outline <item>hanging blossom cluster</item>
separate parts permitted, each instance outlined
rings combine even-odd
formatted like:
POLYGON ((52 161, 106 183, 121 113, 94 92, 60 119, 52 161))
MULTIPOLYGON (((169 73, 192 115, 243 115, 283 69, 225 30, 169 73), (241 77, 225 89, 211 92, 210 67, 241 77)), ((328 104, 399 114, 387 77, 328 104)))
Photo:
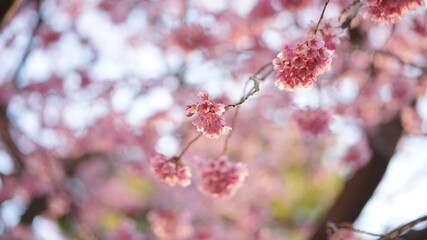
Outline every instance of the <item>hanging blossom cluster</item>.
MULTIPOLYGON (((341 43, 340 39, 343 35, 344 31, 339 25, 338 21, 334 19, 323 19, 319 26, 317 30, 317 35, 318 35, 322 36, 325 43, 325 47, 330 50, 336 50, 337 46, 341 43)), ((316 28, 317 24, 316 22, 312 22, 310 26, 309 27, 309 32, 314 32, 316 28)))
POLYGON ((235 192, 241 185, 248 173, 247 170, 247 166, 243 163, 235 163, 228 161, 227 157, 223 155, 217 160, 198 160, 198 166, 201 176, 201 184, 200 188, 202 192, 208 195, 215 197, 221 197, 232 196, 235 192))
POLYGON ((305 110, 296 110, 293 115, 293 120, 297 123, 300 130, 304 132, 309 133, 313 135, 320 135, 329 131, 329 125, 332 117, 329 111, 324 110, 320 108, 315 109, 305 110))
POLYGON ((424 0, 362 0, 361 2, 367 5, 366 10, 370 15, 373 20, 382 22, 393 23, 402 18, 407 10, 415 10, 421 6, 424 6, 425 3, 424 0))
POLYGON ((185 166, 179 158, 175 157, 168 159, 162 154, 158 154, 151 159, 151 169, 162 182, 171 186, 175 186, 177 184, 182 185, 180 186, 186 187, 191 184, 191 173, 189 167, 185 166))
POLYGON ((210 99, 209 93, 205 90, 204 92, 199 92, 198 96, 201 101, 187 106, 186 110, 187 112, 187 117, 190 117, 197 113, 197 116, 193 119, 192 123, 196 126, 198 131, 203 133, 205 137, 206 136, 210 138, 217 138, 221 135, 226 134, 232 129, 225 125, 225 121, 222 114, 226 111, 223 104, 217 104, 213 103, 210 99))
POLYGON ((275 86, 282 90, 292 91, 299 87, 310 87, 314 85, 317 79, 317 75, 321 74, 325 71, 330 69, 333 51, 329 50, 325 45, 325 41, 321 37, 312 35, 311 36, 307 36, 291 44, 285 46, 283 51, 281 51, 273 61, 274 70, 276 74, 275 86))

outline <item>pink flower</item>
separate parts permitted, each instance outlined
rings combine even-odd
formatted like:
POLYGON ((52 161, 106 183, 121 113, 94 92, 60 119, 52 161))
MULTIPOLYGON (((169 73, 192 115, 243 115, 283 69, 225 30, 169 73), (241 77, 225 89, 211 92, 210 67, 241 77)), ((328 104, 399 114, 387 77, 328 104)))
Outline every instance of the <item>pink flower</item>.
POLYGON ((237 163, 229 162, 226 156, 222 156, 217 160, 199 160, 198 165, 199 170, 201 175, 201 184, 200 188, 202 192, 208 195, 215 197, 221 197, 232 196, 235 192, 241 185, 244 180, 248 174, 246 164, 242 163, 237 163))
POLYGON ((424 0, 362 0, 362 3, 367 4, 366 10, 370 15, 373 20, 382 22, 393 23, 402 18, 407 10, 415 10, 421 6, 424 6, 424 0))
POLYGON ((181 160, 176 157, 172 157, 171 159, 167 159, 163 154, 158 154, 151 159, 151 168, 158 178, 159 177, 162 182, 171 186, 175 186, 177 183, 185 188, 191 184, 191 173, 189 168, 183 164, 181 160))
POLYGON ((343 33, 343 29, 339 27, 339 23, 334 19, 323 19, 320 25, 319 26, 318 31, 322 36, 325 43, 325 47, 329 49, 330 50, 335 50, 340 43, 340 38, 342 37, 343 33))
POLYGON ((162 240, 181 240, 186 239, 192 235, 194 231, 194 229, 191 223, 191 219, 190 215, 186 212, 176 213, 171 211, 165 210, 158 211, 153 211, 149 212, 148 217, 149 222, 150 220, 152 230, 156 236, 158 238, 162 240))
POLYGON ((225 109, 223 104, 214 104, 210 99, 209 93, 205 90, 204 92, 199 92, 198 96, 201 102, 195 103, 187 106, 186 110, 187 112, 187 117, 190 117, 197 113, 198 115, 193 119, 192 123, 196 126, 198 131, 203 133, 206 136, 210 138, 217 138, 221 135, 226 134, 232 129, 224 124, 226 124, 223 115, 225 109))
POLYGON ((200 24, 194 23, 186 23, 181 25, 173 31, 171 37, 176 44, 182 47, 185 51, 189 52, 193 50, 208 47, 211 42, 212 42, 212 38, 205 30, 200 24))
POLYGON ((317 75, 322 74, 325 70, 329 69, 332 61, 332 51, 331 51, 325 47, 325 43, 321 37, 312 35, 301 39, 295 43, 285 46, 283 51, 281 51, 273 61, 274 70, 276 73, 276 78, 275 85, 282 90, 292 91, 299 87, 310 87, 314 85, 317 79, 317 75))
POLYGON ((357 169, 358 169, 366 165, 369 161, 372 155, 372 153, 369 147, 367 140, 364 138, 359 142, 352 146, 348 149, 346 154, 342 159, 343 162, 352 165, 357 169))
POLYGON ((325 133, 329 131, 329 124, 331 120, 331 116, 330 112, 317 108, 318 109, 306 110, 296 110, 293 115, 293 118, 297 123, 300 130, 314 135, 319 135, 325 133))

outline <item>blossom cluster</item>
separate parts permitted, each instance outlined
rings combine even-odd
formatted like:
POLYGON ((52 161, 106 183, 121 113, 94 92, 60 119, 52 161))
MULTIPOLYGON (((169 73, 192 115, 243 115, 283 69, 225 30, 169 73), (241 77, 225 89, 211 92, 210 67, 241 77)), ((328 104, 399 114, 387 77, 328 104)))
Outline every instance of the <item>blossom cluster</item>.
POLYGON ((310 87, 314 85, 317 79, 317 75, 321 75, 324 71, 329 69, 332 61, 332 51, 327 48, 322 37, 312 35, 304 37, 296 42, 285 46, 283 50, 277 56, 273 61, 274 70, 276 74, 276 78, 275 85, 282 90, 292 91, 299 87, 310 87))
POLYGON ((393 23, 402 18, 407 10, 415 10, 419 7, 425 5, 424 0, 362 0, 362 3, 367 4, 366 10, 370 15, 373 20, 378 21, 384 22, 393 23))
POLYGON ((174 187, 177 183, 185 188, 191 184, 191 173, 189 167, 185 166, 180 159, 176 157, 172 157, 171 159, 167 159, 163 154, 158 154, 151 159, 151 168, 158 178, 159 177, 162 182, 174 187))
POLYGON ((329 131, 329 124, 331 120, 331 113, 320 108, 316 109, 304 110, 296 110, 293 115, 293 119, 295 120, 298 125, 299 129, 304 132, 309 133, 313 135, 319 135, 325 133, 329 131))
MULTIPOLYGON (((325 47, 330 50, 336 50, 337 46, 341 43, 340 39, 342 36, 344 31, 343 30, 339 25, 338 21, 334 19, 323 19, 319 26, 317 30, 317 33, 322 35, 323 39, 325 43, 325 47)), ((310 30, 314 31, 317 24, 317 23, 313 22, 313 23, 310 30)))
POLYGON ((217 138, 221 135, 226 134, 232 129, 225 125, 225 121, 222 114, 226 111, 223 104, 217 104, 213 103, 210 99, 209 93, 205 90, 204 92, 199 92, 198 96, 201 101, 187 106, 186 110, 187 112, 187 117, 190 117, 197 113, 197 116, 193 119, 192 123, 197 127, 197 130, 201 132, 206 136, 210 138, 217 138))
POLYGON ((247 166, 242 163, 235 163, 228 161, 227 156, 222 156, 217 160, 199 160, 198 167, 200 171, 201 177, 202 182, 200 188, 202 192, 208 195, 215 197, 224 197, 233 195, 235 192, 241 185, 247 175, 247 166))
POLYGON ((208 35, 200 24, 194 23, 187 23, 181 25, 172 32, 172 39, 180 46, 186 51, 190 51, 201 48, 209 46, 212 37, 208 35))

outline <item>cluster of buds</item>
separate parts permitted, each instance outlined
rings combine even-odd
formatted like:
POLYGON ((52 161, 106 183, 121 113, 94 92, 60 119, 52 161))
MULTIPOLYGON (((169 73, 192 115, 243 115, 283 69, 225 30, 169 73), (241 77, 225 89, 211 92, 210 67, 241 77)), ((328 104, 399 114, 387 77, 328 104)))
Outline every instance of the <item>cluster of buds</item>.
POLYGON ((171 157, 173 158, 168 159, 162 154, 158 154, 151 159, 151 168, 158 178, 159 177, 162 182, 174 187, 177 183, 185 188, 191 184, 191 173, 189 167, 186 166, 185 167, 180 158, 176 157, 171 157))
POLYGON ((197 127, 197 130, 201 132, 206 136, 210 138, 217 138, 221 135, 226 134, 232 129, 225 125, 225 121, 222 114, 226 111, 223 104, 216 104, 211 101, 208 93, 206 90, 202 92, 199 92, 198 96, 201 101, 187 106, 187 117, 190 117, 197 113, 197 116, 193 119, 192 123, 197 127))
POLYGON ((200 190, 204 193, 211 196, 216 197, 224 197, 233 195, 235 192, 241 185, 247 175, 247 168, 245 164, 241 163, 235 163, 228 161, 227 156, 222 156, 217 160, 199 160, 198 165, 201 177, 201 183, 200 190))
POLYGON ((321 74, 325 71, 329 69, 332 61, 332 51, 327 48, 322 37, 313 35, 304 37, 296 42, 285 46, 283 51, 281 51, 273 61, 274 70, 276 74, 276 78, 275 85, 282 90, 292 91, 299 87, 310 87, 314 85, 317 79, 317 75, 321 74))

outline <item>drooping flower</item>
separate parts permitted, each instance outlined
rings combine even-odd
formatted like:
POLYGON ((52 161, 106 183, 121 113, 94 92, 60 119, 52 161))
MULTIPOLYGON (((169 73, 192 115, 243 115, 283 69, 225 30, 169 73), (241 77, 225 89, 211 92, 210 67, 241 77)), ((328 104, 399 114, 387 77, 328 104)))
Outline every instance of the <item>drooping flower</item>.
POLYGON ((171 157, 173 158, 168 159, 162 154, 158 154, 151 159, 151 168, 158 178, 159 177, 162 182, 171 186, 175 186, 177 184, 182 185, 180 186, 186 187, 191 184, 191 172, 189 168, 183 164, 181 160, 176 157, 171 157))
POLYGON ((235 192, 241 185, 248 173, 246 164, 242 163, 236 163, 228 161, 227 156, 222 156, 217 160, 198 160, 198 166, 201 176, 201 181, 200 190, 204 193, 211 196, 216 197, 221 197, 232 196, 235 192))
POLYGON ((199 92, 198 96, 201 101, 187 106, 186 110, 187 112, 187 117, 190 117, 197 113, 197 116, 193 119, 192 123, 197 127, 197 130, 201 132, 206 136, 210 138, 217 138, 221 135, 226 134, 232 129, 224 124, 226 124, 223 115, 225 109, 223 104, 216 104, 211 101, 208 93, 205 89, 205 91, 199 92))
POLYGON ((331 116, 330 112, 320 108, 315 109, 305 110, 296 110, 293 115, 293 119, 297 122, 298 126, 301 131, 315 135, 319 135, 325 133, 329 131, 329 124, 331 121, 331 116))
POLYGON ((332 51, 325 47, 325 42, 321 37, 312 35, 301 38, 301 39, 296 42, 285 46, 284 48, 273 61, 274 70, 276 74, 276 78, 275 85, 282 90, 292 91, 299 87, 303 87, 307 88, 313 86, 317 80, 317 76, 329 69, 332 61, 332 51))
POLYGON ((424 0, 362 0, 361 2, 367 5, 366 10, 369 14, 373 20, 382 22, 393 23, 402 18, 407 10, 415 10, 425 4, 424 0))

